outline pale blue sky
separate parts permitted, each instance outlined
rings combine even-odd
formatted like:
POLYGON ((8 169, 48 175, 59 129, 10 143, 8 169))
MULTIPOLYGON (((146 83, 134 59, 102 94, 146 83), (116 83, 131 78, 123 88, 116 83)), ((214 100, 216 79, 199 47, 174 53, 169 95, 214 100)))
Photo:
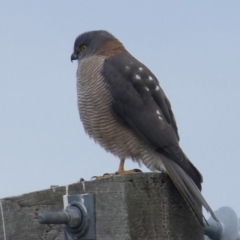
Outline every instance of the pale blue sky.
MULTIPOLYGON (((80 121, 77 108, 76 87, 76 74, 77 62, 71 63, 70 58, 75 38, 82 32, 101 29, 109 31, 122 41, 129 51, 153 71, 171 102, 178 124, 182 147, 191 160, 199 169, 204 177, 203 194, 214 210, 225 205, 232 207, 240 217, 239 171, 240 167, 240 39, 240 1, 135 1, 131 0, 113 1, 64 1, 60 0, 50 1, 12 1, 2 0, 0 4, 0 111, 0 198, 48 188, 52 185, 65 185, 73 183, 81 177, 88 179, 95 175, 116 171, 119 161, 112 155, 107 153, 86 136, 80 121)), ((129 161, 126 168, 137 168, 138 166, 129 161)))

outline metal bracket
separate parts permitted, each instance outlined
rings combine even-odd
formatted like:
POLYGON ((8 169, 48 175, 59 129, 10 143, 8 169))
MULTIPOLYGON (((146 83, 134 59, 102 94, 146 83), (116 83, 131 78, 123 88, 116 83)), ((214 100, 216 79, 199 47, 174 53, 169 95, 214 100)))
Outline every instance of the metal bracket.
POLYGON ((65 233, 65 240, 96 240, 95 220, 94 209, 95 209, 94 198, 94 194, 80 194, 78 195, 64 195, 63 197, 65 208, 62 212, 50 212, 40 213, 38 217, 39 223, 44 224, 66 224, 65 233))
POLYGON ((235 240, 239 239, 239 220, 234 210, 229 207, 222 207, 216 211, 215 210, 215 215, 216 215, 220 222, 216 222, 211 216, 208 220, 208 224, 210 225, 206 225, 204 231, 205 236, 204 240, 211 240, 209 239, 216 240, 227 240, 231 239, 235 240))

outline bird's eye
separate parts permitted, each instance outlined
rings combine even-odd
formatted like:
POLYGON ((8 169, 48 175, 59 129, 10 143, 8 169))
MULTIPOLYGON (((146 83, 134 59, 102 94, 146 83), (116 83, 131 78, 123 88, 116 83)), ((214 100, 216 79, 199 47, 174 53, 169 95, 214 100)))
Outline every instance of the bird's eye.
POLYGON ((81 52, 82 51, 86 50, 87 46, 85 45, 81 45, 80 48, 81 52))

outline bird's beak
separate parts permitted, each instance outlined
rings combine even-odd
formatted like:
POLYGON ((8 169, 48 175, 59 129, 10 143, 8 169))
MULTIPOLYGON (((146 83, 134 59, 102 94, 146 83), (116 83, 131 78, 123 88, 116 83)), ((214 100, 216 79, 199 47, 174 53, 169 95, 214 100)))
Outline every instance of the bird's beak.
POLYGON ((79 59, 78 58, 78 54, 77 54, 74 52, 71 56, 71 61, 79 59))

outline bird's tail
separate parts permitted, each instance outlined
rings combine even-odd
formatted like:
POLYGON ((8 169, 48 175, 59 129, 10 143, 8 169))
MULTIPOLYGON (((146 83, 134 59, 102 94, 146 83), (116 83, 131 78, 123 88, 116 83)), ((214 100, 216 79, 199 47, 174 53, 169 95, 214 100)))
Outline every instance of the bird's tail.
POLYGON ((202 195, 200 191, 196 185, 193 181, 180 166, 173 161, 168 158, 163 158, 162 161, 165 167, 168 174, 175 185, 188 204, 199 221, 202 225, 207 224, 207 221, 204 216, 202 212, 202 210, 200 206, 202 206, 211 214, 214 219, 218 222, 218 220, 214 213, 202 195))

